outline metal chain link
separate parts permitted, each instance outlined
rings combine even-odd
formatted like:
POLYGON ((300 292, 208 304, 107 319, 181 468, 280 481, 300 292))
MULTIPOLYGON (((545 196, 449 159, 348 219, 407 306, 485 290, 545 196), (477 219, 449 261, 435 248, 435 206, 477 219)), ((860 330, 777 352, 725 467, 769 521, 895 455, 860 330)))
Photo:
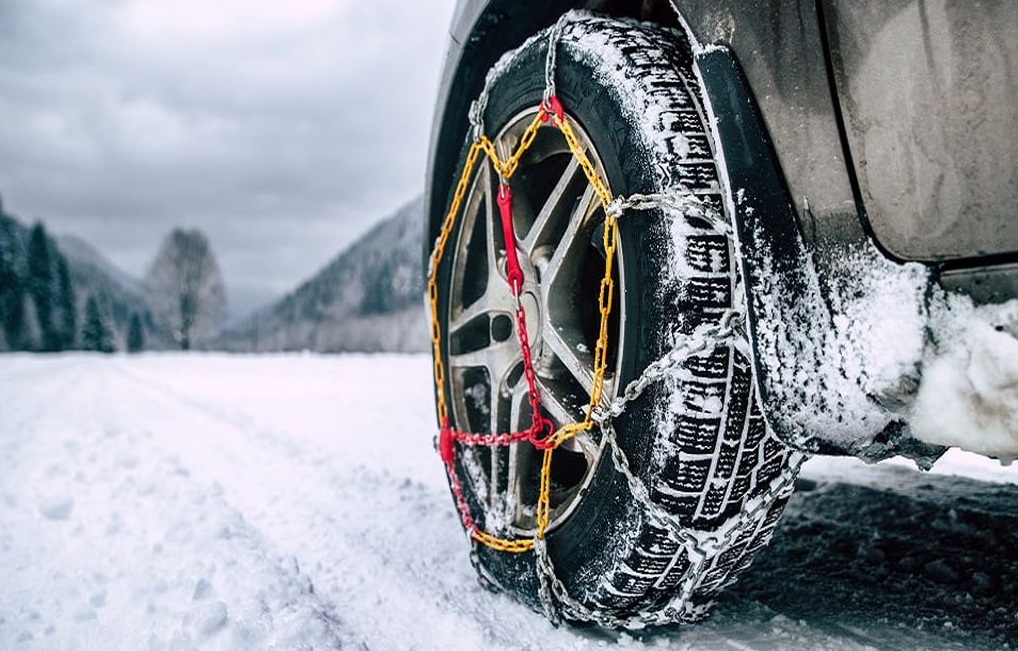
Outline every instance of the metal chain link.
POLYGON ((609 213, 620 217, 626 210, 652 210, 656 209, 682 215, 688 219, 702 221, 707 228, 721 234, 730 234, 732 230, 730 225, 719 211, 699 197, 680 188, 674 190, 650 194, 633 194, 627 197, 616 197, 609 206, 609 213))
MULTIPOLYGON (((681 364, 693 356, 705 353, 719 346, 746 342, 741 312, 731 309, 721 313, 717 323, 703 325, 677 343, 673 349, 646 367, 639 377, 628 384, 621 395, 605 406, 597 405, 588 416, 599 428, 615 469, 625 478, 630 493, 649 517, 671 535, 684 549, 689 566, 681 588, 671 603, 654 611, 645 610, 627 618, 620 618, 598 609, 589 607, 571 596, 563 582, 557 576, 543 536, 533 540, 539 599, 545 616, 556 626, 564 619, 593 622, 605 627, 634 629, 680 621, 685 622, 697 621, 705 616, 710 604, 693 605, 692 598, 714 561, 740 534, 762 525, 774 502, 791 492, 798 470, 809 455, 809 450, 790 446, 788 464, 765 492, 746 501, 739 512, 711 532, 694 532, 654 500, 645 483, 633 472, 630 462, 618 441, 613 421, 624 413, 627 406, 643 394, 649 386, 682 371, 681 364)), ((667 192, 613 198, 605 204, 606 216, 615 219, 630 211, 657 210, 701 222, 705 228, 724 235, 732 234, 732 227, 716 209, 690 193, 678 188, 667 192)), ((482 91, 471 105, 468 113, 475 148, 487 151, 491 146, 484 135, 483 122, 490 90, 499 72, 497 65, 488 71, 482 91)), ((566 13, 549 29, 543 107, 555 96, 556 53, 563 26, 570 17, 566 13)), ((476 540, 472 540, 471 560, 488 589, 501 590, 477 555, 476 540)), ((508 175, 505 168, 495 170, 503 177, 510 175, 518 161, 510 159, 508 175)), ((600 196, 605 199, 607 188, 595 188, 600 196)))
POLYGON ((613 400, 606 406, 600 405, 591 417, 598 423, 620 416, 628 404, 640 396, 647 387, 675 370, 683 362, 690 357, 706 351, 728 341, 735 333, 734 321, 740 316, 739 312, 730 309, 725 311, 717 324, 708 324, 696 329, 694 333, 682 339, 666 354, 648 365, 639 377, 629 383, 620 395, 613 400))
POLYGON ((564 14, 555 23, 549 31, 548 40, 548 48, 545 65, 545 88, 543 97, 546 105, 552 97, 556 95, 555 75, 556 65, 556 55, 559 39, 560 41, 562 28, 567 19, 568 14, 564 14))
POLYGON ((668 623, 672 621, 691 622, 700 620, 709 608, 709 604, 693 605, 691 599, 713 560, 727 549, 735 539, 749 529, 759 527, 775 501, 792 490, 799 468, 809 455, 792 449, 786 468, 765 492, 747 501, 739 512, 728 519, 713 531, 697 535, 653 499, 646 485, 632 470, 630 462, 618 441, 613 422, 650 385, 666 377, 688 358, 706 352, 719 345, 730 343, 734 333, 733 322, 739 314, 733 310, 727 310, 718 323, 702 326, 687 338, 693 342, 681 342, 660 359, 648 365, 640 377, 628 384, 623 395, 595 416, 615 468, 625 478, 630 493, 648 516, 664 529, 684 548, 689 569, 676 598, 677 607, 671 605, 658 611, 644 611, 627 618, 618 618, 596 609, 590 609, 570 596, 565 586, 557 576, 543 540, 540 548, 535 544, 535 559, 541 588, 539 594, 544 612, 558 610, 569 619, 594 622, 606 627, 631 629, 668 623), (547 600, 553 594, 557 603, 547 600), (546 588, 546 584, 551 586, 550 596, 546 588))
POLYGON ((486 74, 484 85, 481 92, 478 96, 471 104, 468 111, 468 119, 472 128, 471 132, 473 142, 478 143, 484 135, 484 128, 483 121, 488 101, 488 97, 490 89, 496 77, 496 68, 492 67, 486 74))

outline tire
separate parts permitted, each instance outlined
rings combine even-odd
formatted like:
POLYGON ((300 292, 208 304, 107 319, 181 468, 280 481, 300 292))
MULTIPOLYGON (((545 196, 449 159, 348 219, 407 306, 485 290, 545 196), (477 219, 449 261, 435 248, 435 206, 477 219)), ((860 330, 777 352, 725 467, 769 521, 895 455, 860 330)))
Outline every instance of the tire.
MULTIPOLYGON (((748 567, 754 554, 768 542, 787 498, 786 485, 794 455, 765 427, 745 341, 718 345, 705 354, 690 357, 664 380, 653 384, 615 421, 617 437, 633 471, 649 489, 651 498, 691 533, 709 536, 741 513, 753 499, 756 517, 698 570, 674 535, 655 522, 606 453, 587 467, 587 479, 567 516, 546 534, 548 553, 569 596, 610 621, 638 617, 635 623, 688 621, 701 615, 715 595, 748 567), (691 593, 678 594, 693 571, 700 577, 691 593)), ((588 134, 615 196, 662 192, 680 185, 723 213, 724 202, 691 50, 681 33, 651 25, 578 13, 564 24, 557 52, 556 91, 572 121, 588 134)), ((627 323, 616 346, 613 386, 624 387, 700 325, 715 322, 729 308, 745 312, 731 238, 681 214, 646 210, 626 213, 619 221, 619 243, 622 259, 620 309, 627 323)), ((547 38, 534 38, 502 61, 490 90, 484 121, 486 133, 493 134, 543 97, 547 38)), ((542 609, 534 553, 511 554, 476 546, 475 563, 485 585, 510 593, 535 609, 542 609)), ((479 452, 460 455, 457 467, 476 521, 496 530, 500 524, 485 516, 488 487, 501 466, 487 458, 490 475, 477 480, 479 452)), ((452 315, 454 264, 438 269, 440 322, 445 333, 452 315)), ((450 379, 445 390, 452 400, 462 399, 450 379)), ((454 426, 468 430, 470 424, 454 416, 454 426)), ((462 220, 450 240, 461 236, 462 220)), ((442 354, 450 367, 449 345, 442 354)))

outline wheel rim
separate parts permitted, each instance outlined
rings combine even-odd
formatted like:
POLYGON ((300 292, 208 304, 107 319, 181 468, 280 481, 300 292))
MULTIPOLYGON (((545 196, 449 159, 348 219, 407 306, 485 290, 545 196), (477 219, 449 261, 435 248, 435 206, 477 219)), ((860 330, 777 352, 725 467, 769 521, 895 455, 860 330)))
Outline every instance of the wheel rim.
MULTIPOLYGON (((517 253, 525 278, 521 294, 544 414, 558 426, 583 419, 593 383, 593 353, 599 325, 597 298, 605 263, 602 236, 605 213, 558 129, 541 128, 513 178, 513 214, 517 253)), ((487 160, 475 177, 468 196, 454 250, 446 331, 452 413, 459 427, 474 432, 502 432, 528 428, 531 419, 514 316, 515 304, 506 280, 504 247, 495 197, 498 179, 487 160)), ((493 448, 465 448, 462 453, 463 464, 477 500, 485 505, 486 529, 524 536, 534 533, 541 453, 526 442, 493 448)), ((582 433, 557 450, 553 459, 549 532, 570 516, 593 476, 603 452, 603 442, 596 431, 582 433)), ((607 404, 617 393, 618 342, 624 340, 623 257, 618 247, 614 268, 616 288, 610 317, 608 359, 602 402, 607 404)), ((529 109, 512 118, 493 141, 502 159, 512 152, 537 109, 529 109)), ((607 179, 601 160, 588 135, 574 120, 569 121, 600 177, 607 179)))

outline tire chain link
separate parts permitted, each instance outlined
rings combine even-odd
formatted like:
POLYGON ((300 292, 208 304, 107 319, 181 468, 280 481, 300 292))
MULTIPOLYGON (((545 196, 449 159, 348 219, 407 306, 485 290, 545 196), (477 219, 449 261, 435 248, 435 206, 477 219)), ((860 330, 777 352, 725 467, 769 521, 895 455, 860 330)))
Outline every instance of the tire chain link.
POLYGON ((544 540, 534 547, 542 611, 557 613, 550 621, 557 622, 564 618, 592 622, 607 628, 637 629, 676 622, 689 623, 702 620, 711 604, 695 605, 691 599, 715 557, 724 552, 739 535, 761 525, 774 502, 792 491, 798 471, 809 455, 793 449, 786 467, 766 491, 748 500, 739 511, 707 535, 698 536, 652 498, 646 485, 633 471, 627 456, 618 441, 613 421, 650 386, 680 370, 680 365, 690 357, 708 352, 717 346, 732 344, 739 335, 737 325, 738 312, 726 310, 717 324, 705 324, 663 356, 647 366, 639 377, 628 384, 622 395, 597 413, 594 418, 610 451, 613 466, 625 479, 630 493, 652 520, 664 529, 685 551, 690 568, 676 597, 664 609, 653 611, 647 609, 627 618, 620 618, 595 608, 589 608, 569 595, 565 586, 556 574, 544 540))
MULTIPOLYGON (((677 622, 695 622, 704 619, 711 604, 692 604, 692 598, 714 559, 725 550, 738 535, 761 525, 774 502, 791 493, 798 470, 812 452, 807 448, 789 444, 789 462, 765 492, 746 501, 741 510, 708 535, 698 536, 653 499, 646 485, 633 471, 629 460, 617 439, 613 421, 650 386, 681 371, 680 365, 691 357, 708 352, 718 346, 746 340, 739 312, 730 309, 723 312, 717 324, 703 324, 663 356, 646 367, 639 377, 627 384, 621 396, 594 411, 592 416, 610 450, 613 466, 625 479, 632 497, 645 508, 645 513, 670 534, 685 551, 690 568, 677 594, 664 609, 645 609, 630 617, 618 617, 602 610, 587 606, 570 595, 564 583, 558 578, 544 538, 534 540, 535 570, 538 580, 538 596, 544 615, 557 627, 563 619, 591 622, 606 628, 638 629, 677 622)), ((631 211, 660 210, 702 222, 708 229, 727 236, 732 233, 732 227, 718 211, 690 193, 678 188, 669 192, 615 197, 608 206, 608 215, 618 218, 631 211)), ((471 105, 468 114, 475 142, 483 139, 483 120, 491 87, 500 72, 495 65, 488 71, 482 91, 471 105)), ((549 30, 545 74, 545 101, 555 93, 556 52, 563 26, 571 17, 567 12, 549 30)), ((494 591, 504 591, 485 568, 477 552, 476 542, 472 540, 470 558, 484 588, 494 591)))

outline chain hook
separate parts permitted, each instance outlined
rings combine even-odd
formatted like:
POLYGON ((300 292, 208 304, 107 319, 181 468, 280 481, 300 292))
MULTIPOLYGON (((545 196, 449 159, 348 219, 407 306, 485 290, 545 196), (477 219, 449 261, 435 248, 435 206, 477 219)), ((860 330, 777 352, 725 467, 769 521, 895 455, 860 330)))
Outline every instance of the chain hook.
POLYGON ((549 118, 553 120, 553 124, 562 124, 564 120, 564 108, 556 95, 553 94, 546 97, 541 103, 540 108, 543 112, 542 118, 542 122, 548 122, 549 118))

